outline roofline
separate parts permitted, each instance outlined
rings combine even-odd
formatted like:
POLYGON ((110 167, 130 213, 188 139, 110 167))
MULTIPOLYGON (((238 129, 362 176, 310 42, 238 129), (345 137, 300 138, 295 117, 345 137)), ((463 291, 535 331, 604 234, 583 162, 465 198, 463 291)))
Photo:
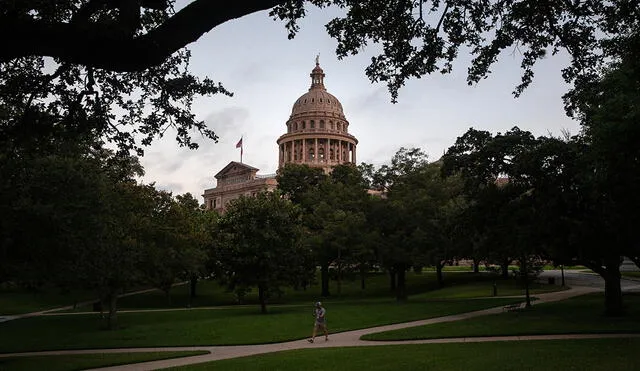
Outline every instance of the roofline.
POLYGON ((228 168, 234 165, 239 165, 243 167, 247 168, 251 170, 259 171, 259 169, 243 163, 234 161, 232 161, 227 165, 215 175, 214 176, 217 180, 219 176, 219 175, 226 171, 228 168))

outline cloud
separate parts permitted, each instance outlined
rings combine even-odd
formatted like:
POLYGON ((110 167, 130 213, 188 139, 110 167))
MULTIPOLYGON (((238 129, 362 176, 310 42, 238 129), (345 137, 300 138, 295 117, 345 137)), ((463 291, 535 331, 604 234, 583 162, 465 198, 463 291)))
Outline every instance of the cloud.
POLYGON ((247 121, 250 115, 249 108, 233 106, 231 107, 226 107, 220 110, 208 113, 204 120, 208 128, 213 129, 220 139, 224 139, 231 133, 242 132, 247 125, 247 121))

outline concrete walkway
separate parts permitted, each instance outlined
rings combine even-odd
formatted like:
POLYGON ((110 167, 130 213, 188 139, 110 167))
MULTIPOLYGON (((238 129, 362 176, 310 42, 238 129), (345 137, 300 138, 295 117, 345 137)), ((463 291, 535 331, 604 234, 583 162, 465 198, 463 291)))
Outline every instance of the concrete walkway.
MULTIPOLYGON (((75 303, 75 305, 71 305, 60 307, 39 311, 27 313, 12 315, 0 315, 0 323, 19 319, 32 317, 36 316, 58 314, 57 312, 71 310, 80 307, 91 305, 100 299, 94 299, 75 303)), ((159 290, 156 288, 149 288, 151 289, 146 289, 130 292, 125 293, 118 295, 118 298, 147 293, 159 290)), ((171 286, 173 287, 186 284, 186 280, 185 282, 179 282, 171 286)), ((69 312, 69 314, 78 314, 78 312, 69 312)), ((97 313, 95 312, 85 312, 88 313, 97 313)))
MULTIPOLYGON (((316 343, 310 344, 304 339, 280 343, 270 344, 230 346, 173 347, 151 348, 132 348, 35 352, 7 354, 0 354, 0 357, 50 355, 144 352, 185 351, 201 350, 211 352, 205 355, 157 361, 103 368, 98 370, 154 370, 212 361, 283 351, 287 350, 363 346, 395 345, 402 344, 423 344, 465 342, 511 341, 596 338, 627 337, 640 337, 640 334, 597 334, 575 335, 550 335, 487 337, 457 338, 401 341, 368 341, 360 340, 361 336, 369 334, 405 328, 461 320, 503 312, 503 306, 488 309, 422 320, 375 327, 344 332, 330 335, 330 340, 326 343, 322 337, 316 338, 316 343)), ((552 302, 563 300, 573 297, 600 291, 600 289, 592 287, 575 287, 568 290, 535 295, 539 299, 532 304, 552 302)))

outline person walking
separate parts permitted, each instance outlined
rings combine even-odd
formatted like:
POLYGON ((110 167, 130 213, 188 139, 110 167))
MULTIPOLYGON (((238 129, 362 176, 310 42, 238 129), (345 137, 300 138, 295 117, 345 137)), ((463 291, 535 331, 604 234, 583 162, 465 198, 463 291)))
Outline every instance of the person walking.
POLYGON ((321 302, 316 302, 315 307, 314 313, 315 321, 312 336, 308 341, 309 343, 313 343, 316 336, 318 329, 323 330, 325 337, 325 341, 328 341, 328 334, 326 316, 326 311, 321 302))

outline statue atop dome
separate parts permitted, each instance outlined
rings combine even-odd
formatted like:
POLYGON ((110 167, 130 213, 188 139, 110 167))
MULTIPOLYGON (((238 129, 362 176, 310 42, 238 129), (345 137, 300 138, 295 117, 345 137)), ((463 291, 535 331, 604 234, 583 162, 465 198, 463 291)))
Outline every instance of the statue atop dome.
POLYGON ((319 65, 319 60, 320 54, 317 54, 315 58, 315 62, 318 67, 319 65))

